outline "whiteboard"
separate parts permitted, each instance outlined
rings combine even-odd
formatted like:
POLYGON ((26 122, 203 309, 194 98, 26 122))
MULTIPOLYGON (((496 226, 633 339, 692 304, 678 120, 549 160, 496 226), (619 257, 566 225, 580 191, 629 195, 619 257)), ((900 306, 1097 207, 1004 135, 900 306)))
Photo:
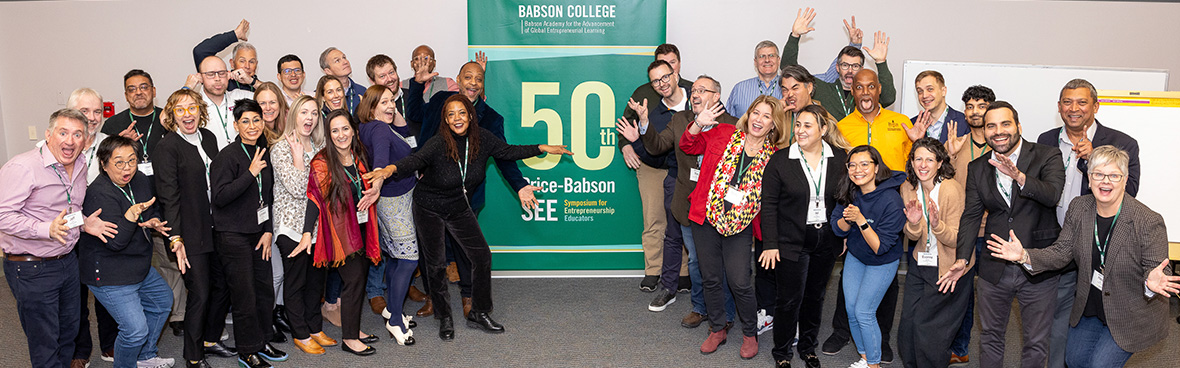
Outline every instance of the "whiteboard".
POLYGON ((1087 67, 1007 64, 994 64, 906 60, 904 65, 899 102, 890 109, 912 117, 922 110, 917 103, 914 78, 924 70, 935 70, 943 74, 947 88, 947 104, 956 110, 963 111, 962 93, 970 86, 979 84, 989 87, 995 92, 997 99, 1010 102, 1018 111, 1024 138, 1034 142, 1040 133, 1063 125, 1056 108, 1060 90, 1070 79, 1083 78, 1091 82, 1096 88, 1106 90, 1162 91, 1167 89, 1168 75, 1167 70, 1133 69, 1127 68, 1119 69, 1087 67))
POLYGON ((1180 199, 1176 195, 1174 184, 1180 183, 1180 171, 1175 170, 1175 151, 1172 146, 1180 135, 1180 92, 1140 92, 1099 90, 1100 105, 1096 117, 1103 124, 1126 133, 1138 141, 1140 151, 1139 155, 1141 167, 1140 189, 1136 198, 1164 217, 1168 230, 1168 239, 1171 243, 1180 241, 1180 199))

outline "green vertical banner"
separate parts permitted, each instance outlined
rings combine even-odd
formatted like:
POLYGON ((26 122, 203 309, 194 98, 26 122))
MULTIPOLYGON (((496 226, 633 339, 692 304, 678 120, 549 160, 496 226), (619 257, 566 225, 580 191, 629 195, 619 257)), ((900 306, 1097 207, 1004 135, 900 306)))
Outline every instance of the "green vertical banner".
POLYGON ((523 160, 519 165, 526 179, 542 189, 535 193, 541 206, 531 212, 522 209, 516 193, 507 185, 493 165, 488 165, 487 203, 478 220, 492 249, 495 270, 605 270, 642 269, 643 261, 640 239, 643 221, 634 171, 627 168, 616 145, 615 120, 620 116, 633 89, 647 81, 646 67, 653 59, 654 48, 665 41, 666 2, 662 0, 547 1, 525 0, 468 1, 468 57, 474 61, 476 52, 484 52, 489 61, 485 82, 487 102, 503 116, 508 143, 566 145, 574 156, 549 155, 523 160))

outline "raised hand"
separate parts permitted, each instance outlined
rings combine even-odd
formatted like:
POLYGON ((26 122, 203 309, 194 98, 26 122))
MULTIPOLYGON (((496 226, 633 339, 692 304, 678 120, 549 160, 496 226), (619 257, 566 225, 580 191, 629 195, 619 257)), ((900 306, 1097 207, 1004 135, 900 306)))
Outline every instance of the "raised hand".
POLYGON ((780 261, 779 250, 777 249, 766 249, 759 255, 758 260, 762 268, 771 270, 775 269, 776 263, 780 261))
POLYGON ((1081 140, 1072 148, 1072 151, 1076 153, 1078 158, 1087 161, 1093 149, 1092 141, 1090 141, 1087 137, 1083 136, 1081 140))
POLYGON ((813 8, 806 8, 797 10, 797 16, 792 26, 791 33, 792 37, 799 37, 814 30, 814 28, 809 26, 815 18, 817 14, 813 8))
POLYGON ((920 205, 916 199, 912 199, 906 203, 904 209, 904 213, 908 222, 914 224, 918 224, 922 219, 923 214, 920 205))
POLYGON ((629 141, 634 142, 638 140, 640 135, 638 125, 637 123, 628 121, 625 117, 620 117, 616 124, 616 131, 629 141))
POLYGON ((256 150, 250 165, 249 168, 249 172, 254 176, 260 175, 261 171, 267 167, 267 163, 263 160, 263 156, 266 152, 266 148, 256 147, 256 150))
POLYGON ((928 111, 923 111, 919 113, 912 126, 905 128, 907 135, 911 142, 916 141, 926 136, 927 130, 933 122, 934 117, 932 113, 928 111))
POLYGON ((930 226, 937 227, 939 223, 940 219, 939 215, 937 202, 928 196, 926 199, 928 216, 930 222, 930 226))
POLYGON ((262 257, 261 259, 270 261, 271 250, 271 241, 274 234, 270 232, 266 232, 261 237, 259 241, 254 249, 262 251, 262 257))
POLYGON ((189 74, 186 78, 185 82, 184 87, 195 90, 201 83, 200 73, 193 74, 189 74))
POLYGON ((235 35, 238 40, 243 41, 247 41, 247 38, 250 27, 250 23, 246 20, 242 19, 239 24, 234 30, 235 35))
POLYGON ((486 74, 487 70, 487 62, 488 60, 485 53, 482 51, 478 51, 476 54, 475 62, 479 64, 486 74))
POLYGON ((966 260, 956 260, 956 262, 949 268, 947 273, 941 276, 936 283, 939 287, 939 291, 944 294, 951 292, 954 292, 957 282, 965 273, 967 269, 966 266, 966 260))
POLYGON ((994 158, 990 158, 988 162, 995 167, 1002 173, 1017 181, 1022 186, 1024 181, 1023 175, 1012 160, 1007 155, 994 155, 994 158))
POLYGON ((411 66, 414 72, 414 80, 419 83, 425 83, 429 81, 434 77, 439 75, 439 73, 430 71, 428 67, 421 62, 415 60, 411 62, 411 66))
POLYGON ((863 215, 857 206, 849 204, 843 211, 843 216, 844 220, 854 224, 860 224, 864 219, 863 215))
POLYGON ((1147 288, 1153 292, 1160 294, 1170 298, 1171 294, 1180 293, 1180 276, 1167 276, 1164 271, 1170 261, 1165 258, 1161 264, 1152 270, 1148 275, 1146 282, 1147 288))
POLYGON ((245 85, 250 85, 253 81, 253 76, 248 74, 245 69, 236 69, 231 71, 229 75, 231 79, 233 79, 239 83, 245 85))
POLYGON ((561 154, 568 155, 572 156, 574 154, 566 148, 566 145, 538 145, 538 148, 542 151, 549 154, 561 154))
POLYGON ((153 197, 148 201, 139 203, 131 205, 125 213, 124 216, 127 221, 134 222, 138 223, 138 220, 141 214, 153 204, 155 200, 155 197, 153 197))
POLYGON ((1014 231, 1010 230, 1010 237, 1011 241, 1002 238, 995 234, 991 234, 991 239, 987 240, 988 250, 992 251, 992 256, 998 258, 1014 262, 1020 262, 1024 256, 1025 251, 1019 239, 1015 236, 1014 231))
POLYGON ((712 106, 707 108, 696 116, 695 122, 702 130, 718 124, 716 117, 720 116, 724 109, 720 102, 712 106))
POLYGON ((629 99, 628 103, 628 107, 635 111, 639 118, 639 121, 645 125, 647 124, 649 111, 648 108, 648 100, 644 99, 641 104, 632 99, 629 99))
POLYGON ((953 159, 966 141, 969 138, 970 134, 965 134, 961 136, 957 136, 957 131, 958 123, 953 120, 946 122, 948 129, 947 128, 948 136, 944 146, 951 157, 953 159))
POLYGON ((851 43, 856 44, 861 44, 863 40, 863 31, 856 26, 855 16, 851 16, 851 24, 848 20, 844 20, 845 29, 849 37, 851 43))
POLYGON ((878 63, 885 62, 888 50, 889 39, 884 31, 877 31, 874 35, 874 43, 873 48, 864 47, 864 49, 868 55, 874 59, 878 63))
POLYGON ((143 136, 135 130, 136 121, 132 120, 128 127, 117 135, 133 140, 137 141, 143 136))
POLYGON ((302 142, 296 137, 295 132, 290 132, 285 135, 284 138, 289 145, 295 168, 302 168, 304 163, 303 157, 304 158, 302 142))
POLYGON ((117 233, 117 225, 111 222, 103 221, 99 216, 103 210, 100 208, 84 219, 83 232, 99 238, 104 243, 106 243, 108 238, 113 238, 117 233))

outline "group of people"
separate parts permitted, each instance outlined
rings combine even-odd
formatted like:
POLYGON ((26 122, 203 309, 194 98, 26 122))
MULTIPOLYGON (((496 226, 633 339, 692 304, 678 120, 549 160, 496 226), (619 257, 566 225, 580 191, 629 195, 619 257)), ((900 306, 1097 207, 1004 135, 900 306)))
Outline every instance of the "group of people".
MULTIPOLYGON (((834 355, 851 341, 862 358, 852 367, 875 367, 894 358, 889 344, 902 258, 908 267, 897 344, 905 367, 933 367, 965 362, 975 313, 980 317, 981 366, 1003 366, 1005 332, 1013 297, 1022 303, 1022 366, 1116 366, 1167 336, 1168 299, 1180 286, 1167 265, 1165 227, 1161 216, 1133 198, 1140 182, 1137 142, 1093 118, 1099 106, 1095 86, 1078 78, 1063 86, 1057 105, 1065 126, 1045 132, 1034 142, 1023 139, 1018 110, 981 85, 962 92, 963 113, 948 106, 946 82, 938 71, 922 71, 914 81, 923 111, 912 118, 884 109, 897 100, 883 31, 862 51, 863 33, 853 21, 844 23, 851 41, 822 75, 797 64, 800 38, 813 30, 814 9, 800 11, 784 48, 765 40, 754 48, 755 77, 735 84, 722 104, 722 83, 704 74, 692 81, 680 78, 680 51, 672 44, 661 45, 616 125, 625 165, 635 170, 643 211, 644 291, 657 293, 647 309, 661 312, 683 292, 690 293, 693 307, 681 324, 691 329, 709 321, 701 353, 716 353, 738 318, 742 333, 741 359, 758 355, 757 335, 772 329, 774 365, 790 368, 795 351, 806 367, 820 367, 817 351, 834 355), (828 282, 839 259, 843 259, 832 334, 821 346, 818 334, 828 282), (868 55, 877 71, 864 68, 868 55)), ((544 154, 571 155, 563 146, 507 144, 503 118, 483 96, 486 57, 464 64, 454 79, 438 76, 432 49, 420 45, 412 54, 413 77, 404 89, 393 58, 379 54, 366 61, 368 89, 355 82, 345 52, 331 46, 318 56, 323 76, 307 94, 303 61, 293 54, 277 59, 276 83, 259 80, 256 49, 247 42, 249 23, 243 20, 236 29, 204 39, 193 50, 196 72, 158 108, 153 77, 138 68, 125 74, 123 88, 129 108, 104 121, 101 96, 91 88, 76 89, 64 108, 50 115, 44 141, 0 167, 0 248, 34 367, 86 367, 91 352, 88 295, 94 294, 102 354, 118 367, 173 367, 176 361, 159 356, 156 343, 166 324, 184 340, 183 365, 208 368, 207 356, 234 358, 244 367, 268 367, 289 357, 272 344, 290 340, 302 352, 316 356, 332 345, 358 355, 373 355, 378 337, 359 328, 366 299, 398 345, 412 345, 417 323, 403 311, 406 298, 426 302, 417 316, 435 316, 442 341, 456 337, 447 286, 449 262, 457 263, 465 324, 493 334, 506 330, 491 317, 491 253, 476 218, 484 203, 485 166, 491 158, 527 209, 537 203, 515 161, 544 154), (236 347, 223 344, 227 313, 231 313, 236 347), (324 333, 324 319, 341 327, 340 342, 324 333), (229 66, 216 54, 232 46, 229 66), (426 293, 411 286, 419 273, 426 293)))
POLYGON ((475 218, 482 206, 486 164, 493 157, 509 177, 514 172, 523 206, 537 204, 515 161, 544 154, 571 155, 562 145, 507 145, 503 132, 503 117, 484 101, 483 86, 485 58, 464 64, 455 80, 435 74, 433 50, 423 45, 413 51, 414 78, 404 89, 392 57, 374 55, 365 66, 372 87, 364 88, 351 79, 352 68, 342 50, 328 47, 318 58, 323 74, 313 93, 303 93, 304 67, 301 58, 289 54, 277 60, 277 84, 258 80, 256 50, 247 40, 250 25, 244 19, 236 29, 205 39, 192 50, 197 71, 158 108, 152 75, 138 68, 125 74, 123 87, 129 108, 104 121, 102 97, 94 89, 80 88, 71 94, 66 107, 51 114, 43 143, 9 161, 0 170, 6 176, 0 206, 0 244, 6 257, 5 271, 27 337, 32 367, 87 367, 91 351, 88 297, 93 292, 103 357, 118 367, 173 367, 176 360, 159 356, 156 344, 167 323, 184 340, 183 365, 209 368, 207 356, 235 358, 242 367, 267 367, 290 356, 272 344, 290 340, 303 353, 319 355, 330 345, 357 355, 371 355, 378 337, 359 329, 365 301, 387 321, 385 328, 398 345, 413 345, 415 321, 403 312, 405 298, 424 301, 426 295, 409 292, 418 268, 430 301, 417 315, 439 318, 439 338, 450 341, 455 335, 446 282, 448 259, 461 260, 465 324, 493 334, 505 331, 491 316, 491 253, 475 218), (227 313, 231 315, 236 348, 223 344, 227 313), (324 333, 324 319, 341 327, 340 342, 324 333), (230 67, 216 54, 233 45, 230 67))
POLYGON ((657 294, 647 309, 661 312, 683 292, 691 292, 692 308, 681 324, 692 329, 707 321, 710 329, 699 350, 704 354, 716 353, 737 318, 742 330, 741 359, 751 359, 758 353, 757 335, 773 330, 775 366, 790 367, 795 350, 806 367, 820 367, 817 351, 833 356, 851 341, 862 358, 851 367, 875 367, 895 359, 889 341, 897 304, 899 266, 907 265, 897 346, 905 367, 938 367, 965 363, 976 314, 981 322, 979 366, 1004 366, 1005 335, 1013 299, 1020 301, 1023 332, 1022 367, 1115 367, 1167 336, 1168 297, 1180 288, 1180 276, 1172 276, 1167 259, 1167 239, 1162 217, 1134 198, 1141 183, 1137 140, 1097 121, 1097 88, 1083 79, 1070 80, 1061 90, 1057 104, 1064 126, 1042 133, 1035 143, 1024 139, 1017 109, 985 86, 975 85, 962 92, 963 112, 948 106, 946 81, 938 71, 923 71, 914 79, 921 112, 912 118, 884 109, 896 100, 893 78, 886 61, 889 39, 878 31, 870 47, 861 47, 863 33, 852 19, 844 24, 850 40, 824 74, 813 74, 797 63, 800 38, 811 31, 815 10, 800 8, 782 53, 773 41, 762 41, 753 48, 756 77, 734 84, 724 105, 720 82, 704 74, 691 82, 680 77, 680 53, 674 45, 661 45, 647 69, 649 82, 636 89, 616 126, 625 163, 635 170, 644 215, 643 245, 646 273, 639 289, 657 294), (843 258, 831 335, 820 347, 818 336, 825 294, 834 265, 843 258), (866 55, 875 62, 876 71, 865 68, 866 55))

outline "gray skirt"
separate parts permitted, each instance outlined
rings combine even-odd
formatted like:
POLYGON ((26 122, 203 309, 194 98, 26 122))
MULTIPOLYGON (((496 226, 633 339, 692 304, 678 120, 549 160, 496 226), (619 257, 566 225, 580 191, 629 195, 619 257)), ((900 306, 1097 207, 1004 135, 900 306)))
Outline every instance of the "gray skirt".
POLYGON ((380 236, 380 243, 383 251, 394 258, 408 260, 418 260, 418 247, 416 233, 412 211, 412 198, 413 190, 400 196, 392 197, 380 197, 376 203, 377 219, 380 236))

